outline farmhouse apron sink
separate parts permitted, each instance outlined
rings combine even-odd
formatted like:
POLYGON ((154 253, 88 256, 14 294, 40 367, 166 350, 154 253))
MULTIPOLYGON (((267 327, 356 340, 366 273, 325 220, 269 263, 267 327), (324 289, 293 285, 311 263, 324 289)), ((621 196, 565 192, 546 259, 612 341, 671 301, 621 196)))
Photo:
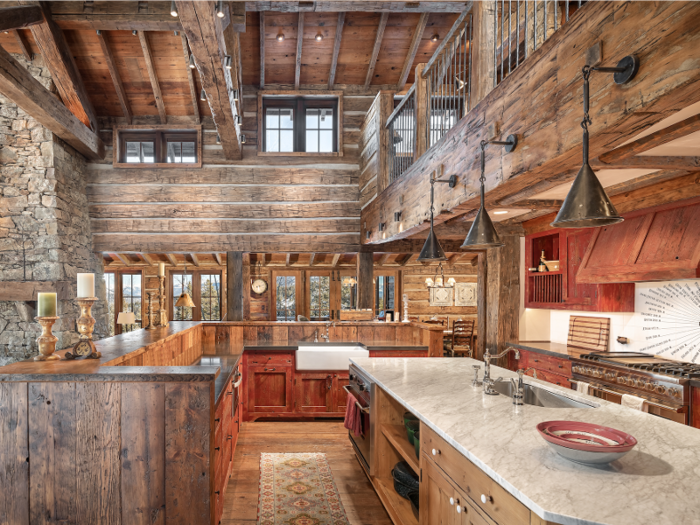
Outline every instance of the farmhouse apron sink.
POLYGON ((322 344, 312 344, 299 345, 296 355, 296 370, 340 370, 347 371, 349 368, 349 359, 357 357, 369 357, 369 351, 365 348, 357 344, 336 345, 320 343, 322 344))

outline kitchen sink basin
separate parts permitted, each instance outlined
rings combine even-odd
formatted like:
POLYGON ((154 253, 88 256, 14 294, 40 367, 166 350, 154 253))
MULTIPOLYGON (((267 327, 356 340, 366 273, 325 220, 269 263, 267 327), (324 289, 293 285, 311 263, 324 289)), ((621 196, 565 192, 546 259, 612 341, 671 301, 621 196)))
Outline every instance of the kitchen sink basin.
POLYGON ((296 370, 320 370, 327 371, 331 370, 344 371, 348 371, 349 367, 349 359, 357 357, 369 357, 369 351, 362 346, 356 344, 344 345, 322 344, 304 345, 299 345, 296 355, 296 370))
MULTIPOLYGON (((595 406, 584 402, 574 400, 565 396, 557 394, 545 389, 529 384, 524 384, 524 404, 549 408, 595 408, 595 406)), ((515 388, 511 381, 499 381, 491 387, 500 394, 512 398, 515 388)))

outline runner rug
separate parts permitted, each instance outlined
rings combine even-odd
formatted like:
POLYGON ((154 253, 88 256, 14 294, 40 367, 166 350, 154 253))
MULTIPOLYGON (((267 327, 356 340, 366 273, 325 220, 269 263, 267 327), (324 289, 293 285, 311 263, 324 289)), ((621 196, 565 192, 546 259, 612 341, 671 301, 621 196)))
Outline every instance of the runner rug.
POLYGON ((259 489, 258 525, 349 525, 348 520, 324 453, 262 453, 260 464, 261 475, 259 489))

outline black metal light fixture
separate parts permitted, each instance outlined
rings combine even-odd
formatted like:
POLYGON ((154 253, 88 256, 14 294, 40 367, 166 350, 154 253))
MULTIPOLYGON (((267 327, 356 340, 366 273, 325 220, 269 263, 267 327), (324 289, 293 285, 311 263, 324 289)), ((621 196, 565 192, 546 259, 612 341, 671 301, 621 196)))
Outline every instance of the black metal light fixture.
POLYGON ((193 54, 190 54, 189 61, 189 63, 188 64, 190 69, 195 69, 196 67, 195 60, 193 54))
POLYGON ((171 0, 170 13, 172 17, 177 17, 178 15, 177 7, 176 6, 176 2, 173 0, 171 0))
POLYGON ((222 0, 218 0, 216 3, 216 16, 220 18, 224 18, 224 11, 223 2, 222 0))
POLYGON ((494 225, 485 208, 485 149, 487 145, 491 144, 504 146, 506 152, 510 153, 517 147, 517 137, 514 135, 509 135, 506 141, 498 141, 494 140, 486 141, 482 140, 480 144, 481 150, 481 165, 480 188, 481 197, 479 210, 461 248, 467 250, 481 250, 493 248, 499 248, 504 246, 497 233, 494 225))
POLYGON ((380 232, 384 232, 385 228, 385 223, 381 222, 378 225, 378 231, 380 232))
POLYGON ((240 93, 238 89, 234 89, 233 92, 233 99, 234 101, 238 101, 240 97, 240 93))
POLYGON ((426 240, 417 260, 421 262, 441 261, 448 260, 434 232, 434 187, 435 183, 447 183, 450 188, 455 188, 457 181, 457 175, 450 176, 449 179, 436 179, 435 172, 432 172, 430 182, 431 186, 430 195, 430 229, 429 234, 426 240))
POLYGON ((394 221, 397 222, 401 222, 402 214, 402 212, 400 211, 394 213, 394 221))
POLYGON ((207 100, 206 95, 206 93, 204 89, 202 89, 200 93, 200 101, 205 101, 207 100))
POLYGON ((232 58, 230 55, 226 55, 224 58, 224 65, 226 69, 231 70, 232 68, 232 58))
POLYGON ((246 144, 246 135, 242 134, 241 133, 240 139, 242 144, 246 144))
POLYGON ((588 127, 592 122, 589 115, 589 78, 593 71, 608 73, 614 73, 614 80, 616 84, 625 84, 635 76, 639 67, 639 62, 636 56, 631 55, 624 58, 614 67, 592 67, 587 65, 582 68, 584 83, 583 89, 584 107, 584 117, 581 123, 583 130, 583 163, 566 198, 555 219, 551 226, 559 228, 575 228, 598 227, 616 224, 624 220, 617 212, 596 175, 589 164, 589 134, 588 127))

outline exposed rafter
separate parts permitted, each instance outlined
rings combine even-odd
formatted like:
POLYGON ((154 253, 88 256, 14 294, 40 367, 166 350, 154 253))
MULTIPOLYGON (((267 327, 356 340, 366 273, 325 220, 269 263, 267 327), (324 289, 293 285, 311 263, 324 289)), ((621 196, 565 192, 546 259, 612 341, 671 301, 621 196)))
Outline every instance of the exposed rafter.
POLYGON ((214 256, 219 266, 223 266, 224 264, 223 258, 221 253, 216 252, 215 254, 214 252, 214 256))
POLYGON ((247 11, 258 11, 262 13, 267 11, 284 12, 294 12, 311 10, 305 4, 313 4, 312 11, 317 12, 336 12, 340 11, 351 12, 366 12, 370 10, 374 12, 411 13, 433 12, 438 13, 459 13, 463 11, 465 4, 465 0, 448 1, 438 1, 434 0, 417 2, 393 1, 383 2, 369 2, 365 0, 343 1, 303 2, 293 0, 277 1, 247 2, 247 11))
POLYGON ((304 32, 304 12, 300 11, 298 14, 297 41, 296 57, 295 74, 295 89, 299 90, 300 84, 300 80, 302 57, 303 34, 304 32))
MULTIPOLYGON (((69 14, 56 14, 52 16, 59 27, 64 30, 104 30, 172 31, 181 29, 180 21, 167 13, 157 13, 153 14, 143 13, 111 13, 85 14, 81 13, 69 14)), ((104 9, 109 9, 110 4, 120 6, 121 2, 106 2, 104 9)), ((83 2, 73 2, 79 5, 83 2)))
POLYGON ((128 267, 133 265, 132 261, 130 260, 126 254, 114 253, 113 255, 119 260, 126 266, 128 267))
POLYGON ((120 74, 116 66, 112 52, 106 37, 105 32, 101 31, 98 35, 98 39, 115 88, 115 90, 121 106, 123 114, 128 124, 131 124, 132 120, 132 114, 129 102, 126 96, 123 86, 120 74))
POLYGON ((166 253, 165 256, 168 260, 171 265, 175 267, 179 266, 176 258, 174 254, 172 254, 166 253))
POLYGON ((422 36, 426 28, 429 16, 429 13, 422 13, 414 33, 403 67, 397 86, 397 90, 402 90, 406 83, 414 62, 422 36))
POLYGON ((149 266, 155 266, 156 262, 156 261, 153 260, 149 254, 145 253, 141 253, 140 255, 149 266))
POLYGON ((291 259, 292 255, 291 253, 287 253, 286 256, 285 266, 287 267, 291 266, 291 259))
POLYGON ((31 62, 33 59, 32 53, 30 51, 29 45, 26 39, 22 33, 18 30, 13 30, 12 32, 14 35, 18 45, 21 49, 22 53, 27 60, 31 62))
POLYGON ((5 32, 31 26, 42 23, 44 19, 41 7, 33 5, 29 6, 14 6, 0 9, 0 31, 5 32))
POLYGON ((144 31, 139 31, 138 34, 146 65, 154 95, 155 101, 162 125, 167 123, 167 117, 164 103, 161 92, 159 80, 154 66, 149 42, 147 33, 144 31))
POLYGON ((405 266, 413 259, 414 255, 415 254, 408 254, 408 255, 404 257, 404 259, 398 264, 401 266, 405 266))
POLYGON ((189 254, 193 264, 196 267, 200 267, 201 265, 201 263, 196 253, 191 253, 189 254))
POLYGON ((383 266, 384 265, 391 255, 390 253, 385 253, 384 255, 383 253, 375 263, 375 265, 379 266, 383 266))
POLYGON ((338 15, 334 45, 331 66, 329 75, 328 88, 330 90, 332 89, 335 82, 336 71, 342 38, 343 29, 345 18, 345 13, 341 11, 338 15))
POLYGON ((365 82, 364 86, 367 90, 371 83, 381 46, 389 15, 390 14, 384 11, 381 16, 375 39, 374 45, 365 82))
POLYGON ((695 171, 700 170, 700 157, 680 156, 634 156, 608 162, 603 162, 599 159, 594 159, 590 162, 592 167, 598 169, 633 169, 637 168, 654 169, 667 169, 695 171))
POLYGON ((315 253, 311 253, 310 255, 309 264, 310 267, 314 265, 314 262, 316 254, 315 253))
POLYGON ((193 69, 189 67, 189 61, 191 52, 188 44, 186 35, 182 32, 181 35, 182 46, 186 67, 190 92, 194 114, 195 121, 198 125, 201 121, 200 111, 199 108, 198 95, 195 82, 193 69))
POLYGON ((335 254, 333 257, 331 265, 334 268, 338 266, 341 256, 341 254, 335 254))

